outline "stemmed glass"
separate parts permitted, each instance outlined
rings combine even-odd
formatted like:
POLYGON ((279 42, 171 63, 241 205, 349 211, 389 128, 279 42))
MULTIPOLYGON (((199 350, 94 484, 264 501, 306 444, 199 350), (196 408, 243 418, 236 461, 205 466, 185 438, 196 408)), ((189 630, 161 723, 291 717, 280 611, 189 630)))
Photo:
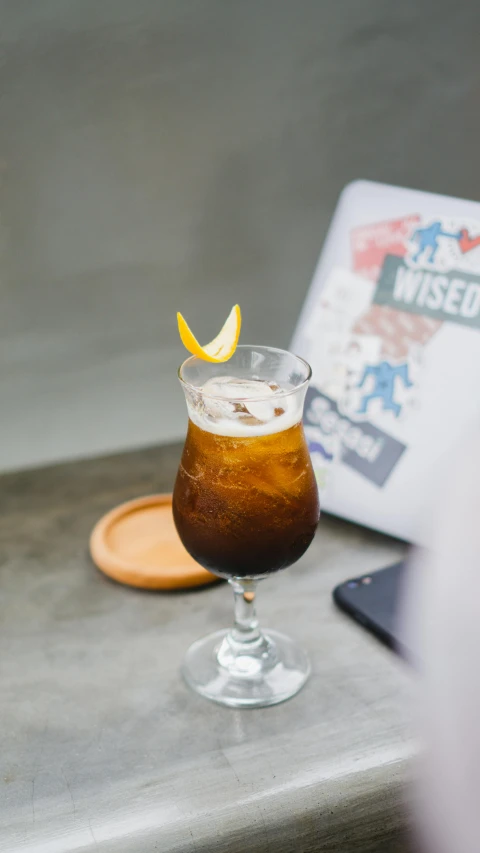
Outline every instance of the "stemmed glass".
POLYGON ((235 620, 232 629, 218 631, 194 643, 187 652, 182 671, 188 685, 201 694, 222 704, 237 707, 255 707, 275 704, 294 695, 304 684, 311 670, 307 655, 292 639, 274 630, 260 630, 255 611, 257 581, 296 562, 311 544, 319 518, 318 491, 302 426, 303 404, 312 369, 304 360, 284 350, 258 346, 239 346, 227 363, 211 363, 192 357, 186 360, 178 372, 186 400, 190 423, 173 494, 173 514, 178 533, 187 551, 206 569, 228 580, 234 593, 235 620))

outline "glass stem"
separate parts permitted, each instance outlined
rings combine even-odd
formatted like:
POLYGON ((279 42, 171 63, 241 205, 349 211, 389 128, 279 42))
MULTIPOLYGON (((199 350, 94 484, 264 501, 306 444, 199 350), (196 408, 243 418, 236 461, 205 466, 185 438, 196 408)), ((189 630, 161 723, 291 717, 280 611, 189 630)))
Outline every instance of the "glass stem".
POLYGON ((235 578, 229 581, 232 587, 234 594, 234 626, 231 633, 236 643, 246 644, 256 643, 261 637, 261 633, 259 629, 256 614, 255 602, 257 581, 249 579, 235 578))

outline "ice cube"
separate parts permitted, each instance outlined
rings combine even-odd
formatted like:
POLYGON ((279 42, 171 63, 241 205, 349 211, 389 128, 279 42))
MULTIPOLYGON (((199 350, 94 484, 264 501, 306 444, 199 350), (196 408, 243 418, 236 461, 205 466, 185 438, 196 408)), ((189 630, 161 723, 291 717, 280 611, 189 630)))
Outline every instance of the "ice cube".
POLYGON ((247 404, 248 412, 257 420, 262 423, 267 423, 274 418, 274 406, 273 401, 263 400, 260 402, 253 402, 249 400, 247 404))
POLYGON ((204 398, 202 401, 202 409, 207 418, 216 422, 226 419, 231 419, 234 415, 234 410, 232 404, 226 400, 210 398, 204 398))
POLYGON ((225 376, 211 378, 205 383, 202 389, 205 395, 203 399, 205 411, 209 416, 216 420, 226 418, 230 419, 235 418, 249 423, 253 426, 264 422, 262 416, 271 417, 270 407, 265 411, 263 406, 258 414, 252 410, 252 405, 258 406, 262 404, 251 403, 251 398, 262 398, 273 395, 273 391, 266 382, 260 380, 236 378, 236 377, 225 376), (242 399, 248 401, 248 405, 242 402, 242 399))
POLYGON ((224 418, 238 420, 246 425, 257 426, 269 423, 277 416, 283 414, 285 410, 275 402, 275 397, 283 390, 276 382, 250 378, 246 379, 228 376, 210 378, 202 387, 204 412, 211 418, 217 421, 224 418))
POLYGON ((268 383, 262 380, 249 379, 245 379, 227 376, 211 378, 205 383, 202 389, 203 393, 210 396, 226 399, 243 400, 254 398, 268 397, 274 392, 268 383))

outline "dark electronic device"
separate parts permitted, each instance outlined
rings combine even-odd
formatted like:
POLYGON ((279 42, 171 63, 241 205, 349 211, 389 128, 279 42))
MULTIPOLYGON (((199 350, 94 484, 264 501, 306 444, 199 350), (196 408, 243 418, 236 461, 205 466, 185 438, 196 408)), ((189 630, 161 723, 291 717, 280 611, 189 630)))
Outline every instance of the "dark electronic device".
POLYGON ((360 577, 353 578, 337 586, 333 592, 333 597, 336 604, 351 617, 380 639, 384 643, 402 656, 408 658, 412 657, 407 646, 402 638, 397 616, 402 585, 405 574, 406 564, 401 562, 396 564, 360 577))

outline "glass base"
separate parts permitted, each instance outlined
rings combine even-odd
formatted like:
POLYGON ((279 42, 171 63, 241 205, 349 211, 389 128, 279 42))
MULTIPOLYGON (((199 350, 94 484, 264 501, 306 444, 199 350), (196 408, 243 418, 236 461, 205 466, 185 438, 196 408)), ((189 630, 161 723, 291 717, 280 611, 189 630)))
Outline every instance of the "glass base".
POLYGON ((189 686, 203 696, 218 703, 232 707, 263 707, 283 702, 296 694, 308 679, 311 669, 309 660, 305 652, 287 636, 273 630, 263 632, 250 643, 238 642, 234 631, 221 630, 195 642, 187 652, 182 669, 183 676, 189 686))

